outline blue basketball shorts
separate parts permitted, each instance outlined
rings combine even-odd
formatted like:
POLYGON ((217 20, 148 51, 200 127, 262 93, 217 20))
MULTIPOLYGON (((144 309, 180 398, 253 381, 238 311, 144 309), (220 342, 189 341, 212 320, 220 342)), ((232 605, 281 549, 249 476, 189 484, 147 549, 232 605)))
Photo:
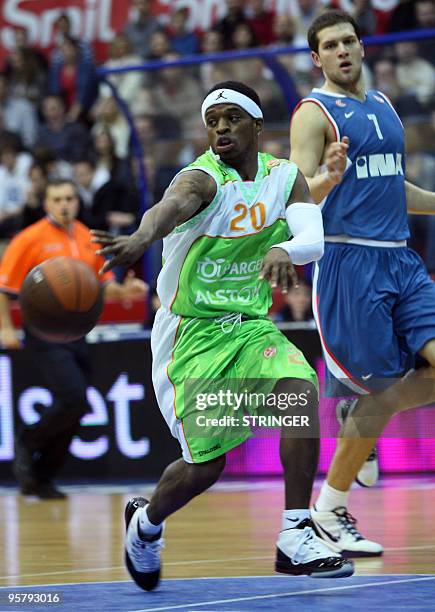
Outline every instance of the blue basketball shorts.
POLYGON ((420 257, 406 246, 395 248, 336 243, 326 243, 324 257, 315 265, 313 277, 313 309, 321 340, 327 371, 327 387, 330 395, 342 395, 343 384, 354 393, 366 393, 386 388, 414 366, 417 353, 428 341, 435 338, 435 284, 430 278, 420 257), (332 392, 331 381, 343 383, 335 385, 336 393, 332 392))

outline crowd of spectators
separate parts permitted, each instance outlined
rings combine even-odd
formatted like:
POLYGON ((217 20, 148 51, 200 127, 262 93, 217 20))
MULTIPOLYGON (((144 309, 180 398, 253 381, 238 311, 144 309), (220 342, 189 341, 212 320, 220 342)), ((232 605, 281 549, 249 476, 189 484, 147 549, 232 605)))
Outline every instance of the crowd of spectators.
MULTIPOLYGON (((60 15, 55 23, 54 47, 46 55, 28 43, 25 29, 16 28, 14 46, 0 75, 0 250, 18 230, 39 219, 43 215, 42 196, 46 179, 65 175, 78 183, 81 201, 81 219, 88 225, 120 233, 132 231, 138 223, 141 205, 137 161, 133 159, 130 127, 114 98, 111 87, 97 78, 97 65, 92 44, 73 36, 70 19, 67 13, 60 15)), ((188 8, 175 8, 163 18, 153 16, 152 0, 131 0, 130 18, 109 44, 106 58, 101 64, 107 68, 120 68, 150 60, 171 61, 194 54, 214 54, 229 50, 278 49, 290 46, 305 46, 307 29, 313 18, 328 7, 340 7, 351 11, 366 35, 412 29, 435 28, 435 0, 404 0, 388 12, 379 9, 382 3, 360 0, 289 0, 271 3, 266 0, 224 0, 227 13, 206 32, 198 32, 191 28, 192 18, 188 8), (280 11, 271 10, 279 4, 280 11)), ((242 80, 256 89, 262 99, 268 128, 262 148, 278 156, 287 157, 289 110, 271 69, 258 56, 240 60, 208 61, 188 68, 171 65, 158 71, 132 71, 110 74, 107 78, 130 108, 144 156, 149 204, 157 201, 177 170, 203 151, 205 143, 199 108, 204 93, 219 80, 242 80)), ((368 87, 379 88, 391 98, 407 127, 409 157, 408 166, 412 179, 426 188, 435 189, 435 149, 433 136, 435 131, 435 39, 368 48, 364 70, 368 87)), ((321 74, 313 65, 308 53, 277 55, 284 67, 298 97, 306 95, 313 86, 321 85, 321 74)), ((435 246, 435 220, 433 224, 415 224, 416 245, 435 273, 435 247, 430 247, 430 235, 435 246)))

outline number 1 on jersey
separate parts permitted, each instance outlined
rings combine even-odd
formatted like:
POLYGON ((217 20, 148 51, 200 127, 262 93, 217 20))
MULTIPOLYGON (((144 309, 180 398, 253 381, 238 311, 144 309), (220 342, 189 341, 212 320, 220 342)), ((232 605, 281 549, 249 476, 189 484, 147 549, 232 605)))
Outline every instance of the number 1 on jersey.
POLYGON ((367 114, 368 119, 371 121, 373 121, 376 131, 377 135, 380 140, 383 140, 383 136, 381 131, 379 125, 377 118, 375 114, 367 114))

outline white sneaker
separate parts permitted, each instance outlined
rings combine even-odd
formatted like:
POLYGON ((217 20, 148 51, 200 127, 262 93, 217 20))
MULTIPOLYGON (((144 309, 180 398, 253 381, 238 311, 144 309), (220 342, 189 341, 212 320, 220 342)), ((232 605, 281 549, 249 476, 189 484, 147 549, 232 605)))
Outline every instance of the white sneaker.
POLYGON ((354 567, 352 562, 335 553, 319 538, 315 534, 313 530, 311 520, 305 519, 296 527, 281 531, 278 538, 275 570, 280 573, 295 575, 304 574, 319 578, 334 578, 351 576, 354 572, 354 567))
POLYGON ((311 515, 314 528, 318 536, 324 540, 330 548, 346 557, 371 556, 380 556, 383 552, 383 547, 378 543, 366 539, 360 534, 356 528, 356 519, 349 513, 345 507, 338 507, 331 511, 319 512, 314 505, 311 509, 311 515))
POLYGON ((138 517, 139 513, 137 511, 148 504, 148 500, 141 497, 137 497, 130 500, 127 504, 125 510, 126 533, 125 540, 125 559, 128 570, 133 579, 139 587, 148 591, 154 589, 159 582, 161 565, 160 558, 160 552, 164 545, 163 534, 164 526, 156 535, 149 537, 145 537, 139 534, 138 517))
MULTIPOLYGON (((366 487, 370 487, 376 484, 379 478, 379 471, 378 454, 376 446, 375 446, 370 453, 367 459, 359 471, 355 479, 356 482, 361 486, 366 487)), ((358 399, 352 400, 342 400, 337 403, 336 412, 337 419, 342 427, 345 420, 354 407, 358 399)))

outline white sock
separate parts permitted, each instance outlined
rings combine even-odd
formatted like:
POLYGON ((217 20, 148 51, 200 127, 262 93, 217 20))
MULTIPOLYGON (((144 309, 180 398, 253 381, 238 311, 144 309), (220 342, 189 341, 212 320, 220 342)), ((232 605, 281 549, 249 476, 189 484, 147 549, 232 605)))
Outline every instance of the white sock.
POLYGON ((349 491, 344 492, 336 489, 332 487, 325 481, 322 486, 320 493, 315 505, 316 510, 322 512, 327 511, 331 511, 338 507, 347 506, 349 491))
POLYGON ((138 519, 139 529, 141 534, 151 536, 157 534, 162 528, 161 524, 155 525, 150 521, 147 514, 147 509, 148 505, 139 510, 139 515, 138 519))
POLYGON ((310 519, 310 511, 307 509, 294 509, 290 510, 284 510, 282 517, 282 530, 288 530, 286 529, 297 527, 297 525, 305 519, 310 519))

